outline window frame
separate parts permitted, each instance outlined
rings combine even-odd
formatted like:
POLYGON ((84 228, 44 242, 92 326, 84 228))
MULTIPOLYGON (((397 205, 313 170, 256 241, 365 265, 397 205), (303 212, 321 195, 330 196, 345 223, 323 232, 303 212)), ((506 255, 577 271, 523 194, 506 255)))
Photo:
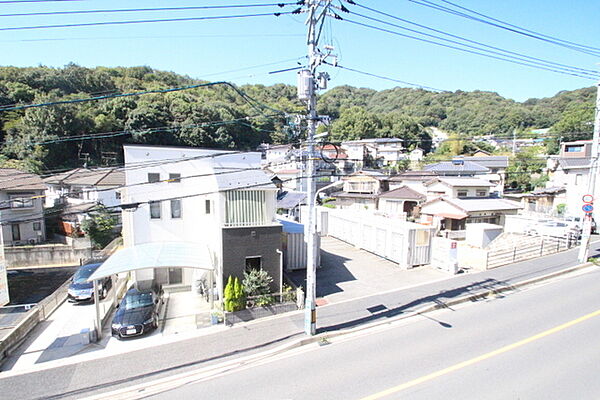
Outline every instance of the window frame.
POLYGON ((181 219, 182 217, 182 200, 180 199, 171 199, 170 202, 171 219, 181 219), (176 217, 174 211, 177 209, 172 206, 175 204, 179 204, 179 210, 178 208, 179 213, 176 217))
POLYGON ((160 182, 160 173, 150 172, 148 173, 147 174, 147 179, 148 183, 156 183, 160 182))
POLYGON ((162 217, 162 208, 161 201, 150 201, 148 202, 149 206, 150 219, 152 220, 156 220, 156 219, 160 220, 162 217), (153 213, 153 211, 158 211, 158 214, 153 213))
POLYGON ((169 173, 169 176, 168 183, 180 183, 181 181, 181 174, 179 173, 169 173))

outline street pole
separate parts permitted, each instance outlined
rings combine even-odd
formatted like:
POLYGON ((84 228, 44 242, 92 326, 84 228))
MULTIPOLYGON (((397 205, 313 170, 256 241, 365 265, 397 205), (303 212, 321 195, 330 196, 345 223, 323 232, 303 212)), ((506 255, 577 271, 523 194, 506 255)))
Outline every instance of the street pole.
MULTIPOLYGON (((598 160, 600 152, 600 80, 597 84, 597 93, 595 109, 595 114, 593 138, 592 142, 590 166, 590 170, 588 178, 588 193, 592 195, 596 199, 599 197, 596 193, 597 188, 600 187, 597 182, 599 169, 598 160)), ((578 256, 578 261, 581 263, 587 262, 589 253, 590 240, 591 236, 592 220, 593 213, 587 213, 584 218, 582 229, 582 238, 578 256)))
POLYGON ((316 272, 318 251, 316 234, 315 183, 315 161, 316 157, 315 150, 315 136, 318 119, 316 107, 316 91, 318 87, 316 70, 323 60, 323 56, 317 48, 320 32, 331 1, 315 0, 307 0, 306 4, 308 16, 306 23, 308 27, 307 43, 308 47, 308 68, 299 72, 298 90, 300 99, 306 101, 308 114, 307 119, 307 161, 306 172, 308 216, 305 221, 305 233, 307 245, 307 268, 305 314, 305 334, 310 335, 316 335, 316 272))

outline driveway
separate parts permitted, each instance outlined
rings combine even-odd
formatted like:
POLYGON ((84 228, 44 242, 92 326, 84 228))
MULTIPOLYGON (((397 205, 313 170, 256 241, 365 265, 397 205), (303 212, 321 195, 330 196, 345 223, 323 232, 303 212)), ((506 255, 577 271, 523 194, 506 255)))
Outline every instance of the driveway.
MULTIPOLYGON (((357 248, 343 241, 328 236, 321 238, 321 265, 317 272, 317 288, 316 293, 319 304, 335 303, 409 287, 415 286, 445 279, 453 276, 430 266, 419 267, 409 270, 402 270, 397 264, 369 252, 357 248)), ((286 274, 298 286, 306 287, 306 270, 300 270, 286 274)))

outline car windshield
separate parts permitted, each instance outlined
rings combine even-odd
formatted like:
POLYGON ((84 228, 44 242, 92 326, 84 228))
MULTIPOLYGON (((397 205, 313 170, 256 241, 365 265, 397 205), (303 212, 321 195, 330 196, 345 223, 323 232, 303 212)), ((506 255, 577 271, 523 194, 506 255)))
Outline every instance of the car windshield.
POLYGON ((82 284, 87 283, 87 280, 97 268, 96 266, 83 266, 78 269, 73 278, 73 282, 77 284, 82 284))
POLYGON ((129 294, 125 297, 125 309, 127 310, 139 308, 149 306, 153 304, 153 298, 152 293, 135 293, 129 294))

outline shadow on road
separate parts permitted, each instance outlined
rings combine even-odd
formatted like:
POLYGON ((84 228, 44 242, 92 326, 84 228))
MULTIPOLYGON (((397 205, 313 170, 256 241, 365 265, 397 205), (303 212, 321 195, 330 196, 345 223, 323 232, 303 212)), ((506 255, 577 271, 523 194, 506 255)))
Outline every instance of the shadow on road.
POLYGON ((342 329, 352 328, 365 323, 381 319, 394 317, 406 312, 414 311, 420 306, 432 303, 437 304, 442 307, 447 307, 446 302, 453 299, 469 294, 475 294, 507 286, 507 282, 494 279, 486 279, 481 281, 453 289, 440 291, 436 294, 423 297, 394 308, 389 308, 382 304, 372 305, 367 308, 369 315, 344 322, 322 327, 318 329, 319 333, 334 331, 342 329))

